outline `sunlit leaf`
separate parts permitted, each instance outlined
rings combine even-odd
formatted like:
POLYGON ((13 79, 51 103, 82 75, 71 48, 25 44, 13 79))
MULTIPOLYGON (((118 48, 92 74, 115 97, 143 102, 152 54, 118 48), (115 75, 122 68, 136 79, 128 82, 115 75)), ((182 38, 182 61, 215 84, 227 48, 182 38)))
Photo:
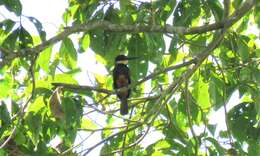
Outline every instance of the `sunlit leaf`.
POLYGON ((11 79, 10 75, 6 74, 5 75, 4 79, 0 79, 0 89, 1 87, 0 95, 0 99, 3 98, 4 98, 10 95, 12 90, 13 84, 12 77, 11 79))
POLYGON ((77 55, 76 48, 75 50, 74 45, 72 41, 70 40, 72 39, 67 38, 65 39, 64 39, 61 45, 59 55, 60 53, 62 63, 64 66, 70 69, 72 69, 76 67, 77 55))
POLYGON ((200 79, 196 78, 194 78, 194 91, 193 89, 192 94, 196 100, 199 105, 203 108, 205 108, 205 109, 210 107, 211 106, 209 94, 208 89, 209 88, 208 84, 204 82, 200 79), (197 79, 199 80, 196 80, 197 79))
POLYGON ((87 34, 83 36, 80 41, 80 52, 85 52, 90 45, 90 36, 87 34))
POLYGON ((12 33, 8 35, 8 36, 4 41, 2 45, 4 48, 9 49, 15 49, 16 45, 16 42, 18 38, 20 30, 19 29, 15 29, 12 33))
POLYGON ((46 48, 43 52, 41 52, 38 58, 38 62, 41 68, 47 73, 49 72, 49 66, 50 66, 49 64, 52 52, 52 47, 48 47, 50 48, 46 48))
POLYGON ((0 150, 0 155, 3 156, 8 156, 8 154, 5 150, 1 149, 0 150))
POLYGON ((71 75, 67 74, 59 74, 55 75, 54 83, 55 82, 62 83, 66 83, 77 84, 77 82, 71 75))
POLYGON ((87 119, 83 118, 81 122, 81 126, 79 126, 83 129, 93 129, 97 127, 95 123, 89 119, 87 119))
POLYGON ((45 108, 46 110, 46 106, 43 101, 43 97, 41 96, 37 98, 34 102, 29 105, 28 112, 32 112, 41 114, 44 110, 45 108))

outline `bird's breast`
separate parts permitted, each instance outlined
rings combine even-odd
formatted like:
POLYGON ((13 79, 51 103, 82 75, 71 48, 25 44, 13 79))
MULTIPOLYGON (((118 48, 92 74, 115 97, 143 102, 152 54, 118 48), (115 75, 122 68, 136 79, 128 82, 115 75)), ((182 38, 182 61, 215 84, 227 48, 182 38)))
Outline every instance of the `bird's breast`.
POLYGON ((120 74, 122 75, 118 75, 118 77, 116 81, 117 86, 118 88, 125 87, 127 86, 129 81, 126 75, 120 74))

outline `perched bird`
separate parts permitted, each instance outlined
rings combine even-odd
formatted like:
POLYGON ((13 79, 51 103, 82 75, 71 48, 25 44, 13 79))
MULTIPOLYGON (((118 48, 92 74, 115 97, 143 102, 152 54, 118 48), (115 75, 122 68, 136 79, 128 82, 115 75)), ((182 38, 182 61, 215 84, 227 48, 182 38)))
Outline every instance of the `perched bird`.
POLYGON ((49 103, 50 109, 54 117, 60 119, 64 119, 64 113, 62 109, 61 102, 60 94, 62 90, 62 87, 57 87, 50 98, 49 103))
POLYGON ((131 84, 130 73, 130 71, 127 65, 128 61, 128 60, 132 60, 138 58, 136 57, 128 57, 124 55, 118 55, 115 59, 115 66, 113 72, 113 85, 114 89, 115 89, 123 88, 117 91, 117 95, 121 102, 120 109, 120 113, 121 115, 125 115, 128 114, 128 107, 127 98, 129 98, 131 90, 132 89, 124 88, 121 87, 126 87, 131 84))

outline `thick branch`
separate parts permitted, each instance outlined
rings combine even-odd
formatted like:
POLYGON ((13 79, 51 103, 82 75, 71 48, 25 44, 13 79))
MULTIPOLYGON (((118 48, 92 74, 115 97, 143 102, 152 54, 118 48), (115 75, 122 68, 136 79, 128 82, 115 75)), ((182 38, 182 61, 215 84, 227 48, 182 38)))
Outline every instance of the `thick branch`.
POLYGON ((72 84, 62 83, 52 83, 52 85, 54 85, 56 87, 61 87, 66 89, 76 91, 74 92, 85 91, 94 91, 107 94, 113 94, 116 92, 109 90, 105 89, 91 86, 81 85, 72 84))
MULTIPOLYGON (((107 94, 109 95, 114 94, 117 92, 115 91, 109 90, 97 87, 89 86, 84 85, 84 86, 74 84, 58 83, 51 83, 56 87, 62 87, 66 89, 76 91, 74 92, 85 91, 94 91, 107 94)), ((127 88, 134 88, 134 87, 143 83, 148 80, 152 79, 161 74, 177 69, 193 64, 196 62, 196 59, 192 59, 192 60, 185 62, 181 64, 173 65, 175 66, 170 66, 162 70, 154 72, 135 83, 134 83, 130 86, 127 88)))
MULTIPOLYGON (((170 33, 171 34, 176 33, 184 35, 202 33, 220 29, 224 27, 230 27, 248 12, 256 4, 256 0, 247 0, 241 8, 237 9, 235 13, 228 18, 223 21, 207 25, 196 27, 190 28, 173 26, 167 25, 163 26, 157 25, 139 25, 141 24, 131 25, 115 24, 108 21, 101 21, 91 22, 70 27, 66 28, 63 32, 52 38, 35 47, 31 48, 22 49, 17 52, 13 52, 4 57, 0 63, 0 67, 5 65, 12 60, 19 57, 25 57, 34 54, 39 53, 51 45, 56 43, 62 40, 70 35, 74 33, 83 32, 88 32, 92 30, 100 29, 113 32, 129 32, 129 33, 148 32, 170 33)), ((1 50, 4 51, 10 51, 8 50, 1 50)))

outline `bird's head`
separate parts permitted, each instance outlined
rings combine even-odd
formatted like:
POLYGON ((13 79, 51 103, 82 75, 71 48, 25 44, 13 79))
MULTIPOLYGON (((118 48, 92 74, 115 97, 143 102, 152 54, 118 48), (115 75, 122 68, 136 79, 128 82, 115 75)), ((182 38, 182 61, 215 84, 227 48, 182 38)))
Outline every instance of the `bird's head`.
POLYGON ((133 60, 139 58, 137 57, 128 57, 124 55, 118 55, 115 59, 115 63, 118 64, 125 64, 125 66, 128 62, 128 60, 133 60))

